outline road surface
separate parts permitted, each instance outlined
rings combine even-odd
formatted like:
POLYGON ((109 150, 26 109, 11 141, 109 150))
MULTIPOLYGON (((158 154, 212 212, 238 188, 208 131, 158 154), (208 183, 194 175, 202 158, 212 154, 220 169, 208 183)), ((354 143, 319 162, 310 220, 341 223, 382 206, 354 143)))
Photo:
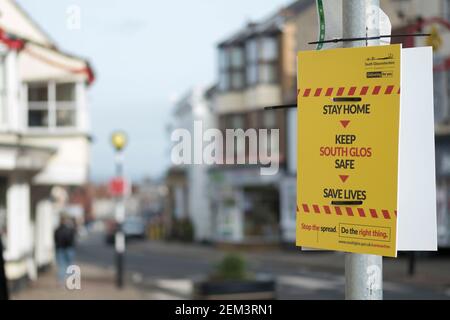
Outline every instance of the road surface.
MULTIPOLYGON (((143 290, 159 292, 162 299, 189 299, 193 281, 209 274, 224 255, 224 251, 210 246, 175 243, 140 241, 136 240, 128 242, 126 257, 127 280, 143 290)), ((250 269, 254 273, 272 276, 277 279, 277 295, 279 299, 344 299, 344 257, 342 253, 307 252, 284 250, 269 250, 267 251, 243 252, 250 269)), ((450 273, 450 268, 442 269, 442 259, 450 266, 450 259, 438 257, 419 262, 417 275, 410 281, 406 274, 406 263, 405 259, 393 260, 385 260, 384 266, 385 272, 384 299, 450 299, 450 282, 446 283, 439 276, 439 272, 450 273)), ((114 265, 114 248, 105 244, 103 234, 93 233, 80 240, 77 251, 77 258, 80 262, 88 263, 113 271, 114 265)))

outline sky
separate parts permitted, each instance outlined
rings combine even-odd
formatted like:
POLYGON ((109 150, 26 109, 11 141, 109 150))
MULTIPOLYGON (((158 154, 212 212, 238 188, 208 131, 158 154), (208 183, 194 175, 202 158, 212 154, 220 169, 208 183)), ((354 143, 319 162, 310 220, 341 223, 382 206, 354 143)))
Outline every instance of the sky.
POLYGON ((63 50, 86 58, 91 62, 96 74, 96 81, 90 89, 88 94, 93 141, 91 153, 91 180, 98 182, 106 181, 114 174, 113 151, 110 142, 111 131, 118 129, 126 131, 129 137, 129 144, 125 151, 125 174, 136 182, 146 177, 161 178, 170 164, 170 135, 166 128, 169 123, 174 99, 194 86, 208 86, 214 83, 216 78, 216 44, 250 21, 264 18, 292 1, 286 0, 179 0, 158 1, 138 0, 19 0, 17 1, 63 50), (70 6, 75 6, 81 10, 80 29, 68 28, 70 6))

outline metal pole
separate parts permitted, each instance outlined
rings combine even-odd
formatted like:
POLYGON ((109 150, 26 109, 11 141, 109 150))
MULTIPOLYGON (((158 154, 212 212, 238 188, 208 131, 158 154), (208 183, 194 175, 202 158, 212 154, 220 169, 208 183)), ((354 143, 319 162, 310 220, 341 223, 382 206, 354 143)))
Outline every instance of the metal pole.
MULTIPOLYGON (((115 235, 116 266, 116 284, 118 288, 123 288, 124 284, 124 265, 125 241, 125 236, 123 230, 123 223, 125 216, 125 204, 124 193, 116 199, 116 209, 115 216, 117 225, 117 229, 115 235)), ((116 177, 123 179, 123 156, 122 151, 117 151, 116 156, 116 177)))
MULTIPOLYGON (((345 277, 346 283, 345 294, 346 300, 382 300, 383 296, 382 283, 382 256, 347 253, 345 259, 345 277)), ((366 8, 379 7, 379 0, 343 0, 343 37, 348 38, 372 36, 379 34, 379 17, 377 12, 368 19, 366 13, 366 8)), ((379 41, 351 41, 344 43, 344 47, 359 47, 367 45, 378 45, 379 41)))

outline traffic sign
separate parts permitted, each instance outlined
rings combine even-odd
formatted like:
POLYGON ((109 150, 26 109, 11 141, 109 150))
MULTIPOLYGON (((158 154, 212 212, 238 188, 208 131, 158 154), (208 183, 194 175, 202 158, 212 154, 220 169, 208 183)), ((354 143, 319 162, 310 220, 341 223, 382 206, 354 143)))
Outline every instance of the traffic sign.
POLYGON ((396 256, 397 208, 400 102, 400 67, 401 45, 384 46, 299 52, 298 57, 298 107, 297 246, 390 256, 396 256))
POLYGON ((127 193, 128 187, 127 181, 124 178, 120 177, 116 177, 112 179, 111 179, 108 185, 108 189, 110 194, 113 196, 117 197, 119 196, 123 196, 127 193))

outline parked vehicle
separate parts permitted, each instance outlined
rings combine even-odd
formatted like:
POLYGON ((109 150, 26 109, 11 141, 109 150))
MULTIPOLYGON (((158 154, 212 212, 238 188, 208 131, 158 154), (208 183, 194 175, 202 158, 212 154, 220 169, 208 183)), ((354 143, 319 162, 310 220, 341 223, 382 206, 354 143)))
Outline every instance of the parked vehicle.
MULTIPOLYGON (((146 234, 146 223, 144 219, 140 216, 128 216, 123 223, 122 228, 126 238, 129 239, 141 239, 145 238, 146 234)), ((117 230, 117 224, 114 220, 110 220, 106 222, 106 242, 109 244, 114 244, 115 234, 117 230)))

